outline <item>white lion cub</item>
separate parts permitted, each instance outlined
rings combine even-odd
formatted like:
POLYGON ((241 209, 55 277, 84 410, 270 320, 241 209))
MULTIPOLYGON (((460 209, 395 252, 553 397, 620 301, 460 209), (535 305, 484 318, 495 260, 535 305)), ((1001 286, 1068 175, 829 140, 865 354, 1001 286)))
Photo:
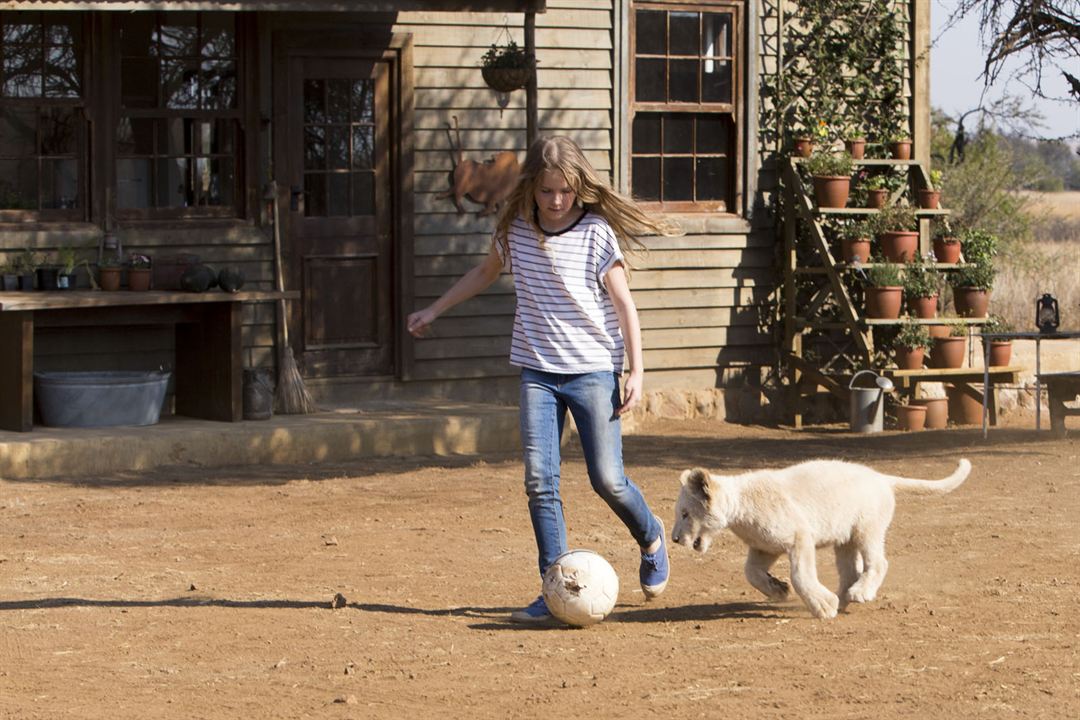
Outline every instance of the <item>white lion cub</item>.
POLYGON ((958 487, 968 476, 972 464, 961 458, 955 471, 943 480, 933 481, 886 475, 864 465, 835 460, 815 460, 780 469, 761 470, 733 476, 713 475, 701 468, 683 471, 671 540, 704 553, 715 535, 727 527, 749 547, 744 573, 751 585, 773 600, 786 599, 790 586, 768 572, 781 553, 788 554, 792 585, 813 614, 822 619, 833 617, 850 602, 872 602, 886 574, 885 539, 895 508, 894 490, 944 494, 958 487), (817 580, 815 548, 829 545, 833 545, 840 579, 839 598, 817 580))

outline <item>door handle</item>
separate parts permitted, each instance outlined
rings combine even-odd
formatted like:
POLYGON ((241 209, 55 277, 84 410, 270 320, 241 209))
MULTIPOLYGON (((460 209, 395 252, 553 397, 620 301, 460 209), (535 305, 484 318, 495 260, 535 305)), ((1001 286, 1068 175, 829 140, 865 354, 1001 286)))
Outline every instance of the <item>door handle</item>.
POLYGON ((290 199, 290 210, 293 212, 300 212, 302 207, 303 189, 299 186, 291 186, 290 199))

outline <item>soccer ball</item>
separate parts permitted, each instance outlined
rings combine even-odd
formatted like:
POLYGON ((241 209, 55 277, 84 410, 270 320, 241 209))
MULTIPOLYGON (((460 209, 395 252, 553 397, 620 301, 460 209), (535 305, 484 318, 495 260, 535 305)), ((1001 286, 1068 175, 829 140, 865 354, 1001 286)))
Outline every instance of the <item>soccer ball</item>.
POLYGON ((614 609, 619 591, 619 578, 612 567, 601 555, 589 550, 572 550, 559 556, 546 571, 543 578, 542 595, 549 610, 556 618, 569 625, 581 627, 599 623, 614 609))

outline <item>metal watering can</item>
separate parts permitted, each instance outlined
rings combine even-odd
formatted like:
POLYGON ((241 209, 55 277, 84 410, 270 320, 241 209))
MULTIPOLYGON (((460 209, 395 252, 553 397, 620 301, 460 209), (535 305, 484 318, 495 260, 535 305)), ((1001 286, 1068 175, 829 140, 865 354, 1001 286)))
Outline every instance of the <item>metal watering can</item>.
POLYGON ((884 393, 894 391, 894 385, 889 378, 878 375, 871 370, 863 370, 854 374, 849 384, 850 398, 850 428, 852 432, 865 433, 882 432, 883 426, 884 393), (872 387, 855 387, 858 377, 868 375, 874 377, 874 383, 872 387))

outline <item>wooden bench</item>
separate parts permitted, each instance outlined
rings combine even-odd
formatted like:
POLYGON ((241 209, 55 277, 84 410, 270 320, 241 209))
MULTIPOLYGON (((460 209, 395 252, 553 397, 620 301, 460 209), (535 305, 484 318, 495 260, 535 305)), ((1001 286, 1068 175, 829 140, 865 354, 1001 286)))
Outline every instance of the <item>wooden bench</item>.
POLYGON ((1040 384, 1046 385, 1051 427, 1051 432, 1058 437, 1062 437, 1066 435, 1065 416, 1080 416, 1080 407, 1070 408, 1065 403, 1075 401, 1080 393, 1080 370, 1070 372, 1044 373, 1039 375, 1040 384))
POLYGON ((995 366, 988 368, 989 372, 982 368, 927 368, 915 370, 888 369, 882 372, 893 380, 901 394, 914 397, 918 383, 929 382, 942 382, 951 384, 964 394, 982 404, 988 416, 990 425, 996 424, 996 402, 993 387, 994 383, 1018 384, 1023 366, 995 366), (974 387, 975 383, 989 385, 981 392, 974 387))
POLYGON ((174 401, 177 414, 212 420, 235 421, 242 419, 242 331, 241 303, 297 298, 299 292, 249 291, 229 294, 219 291, 200 293, 169 291, 128 292, 85 291, 0 292, 0 430, 27 432, 33 429, 34 328, 173 325, 175 334, 174 401))

